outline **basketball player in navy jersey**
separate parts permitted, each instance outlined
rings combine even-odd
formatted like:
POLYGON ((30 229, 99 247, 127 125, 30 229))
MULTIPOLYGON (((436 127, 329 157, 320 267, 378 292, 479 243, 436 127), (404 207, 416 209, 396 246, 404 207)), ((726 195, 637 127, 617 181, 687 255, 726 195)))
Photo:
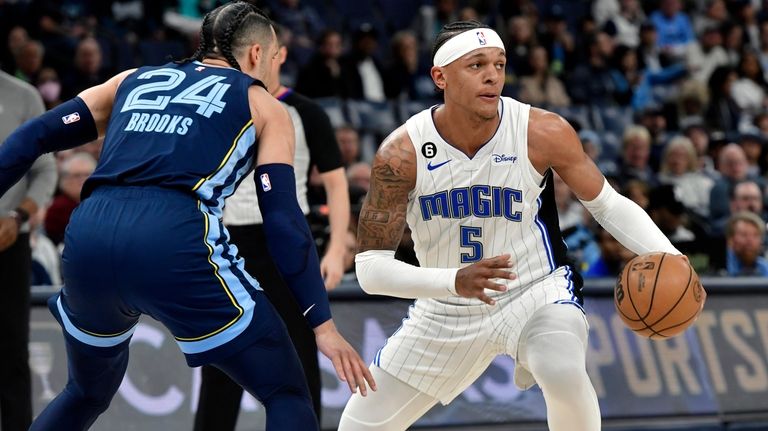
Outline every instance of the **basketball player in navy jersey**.
POLYGON ((550 431, 595 431, 601 428, 599 404, 585 368, 588 328, 582 305, 581 276, 565 262, 565 246, 559 232, 551 174, 555 170, 599 222, 624 245, 637 254, 658 251, 680 254, 640 207, 615 192, 583 150, 575 131, 559 116, 501 96, 506 61, 504 44, 495 32, 472 20, 446 25, 436 38, 431 75, 436 86, 444 92, 444 103, 414 115, 383 142, 374 160, 370 190, 363 205, 359 225, 356 270, 361 287, 369 293, 416 299, 401 327, 375 356, 371 369, 379 390, 365 398, 353 394, 342 415, 339 430, 404 430, 437 403, 447 404, 477 379, 497 355, 507 354, 516 359, 515 383, 524 390, 538 383, 545 398, 550 431), (420 268, 393 259, 406 224, 410 227, 420 268))
POLYGON ((243 263, 220 220, 223 202, 255 164, 260 206, 272 256, 314 331, 319 350, 331 359, 340 378, 353 390, 367 393, 366 383, 373 387, 373 380, 359 356, 335 329, 309 228, 296 202, 293 156, 293 127, 285 110, 267 91, 270 62, 278 50, 271 22, 249 3, 233 1, 212 11, 203 19, 200 47, 190 61, 126 71, 18 128, 0 147, 0 195, 10 188, 39 155, 80 145, 105 135, 104 146, 98 166, 83 188, 81 204, 73 215, 66 233, 63 269, 65 288, 49 300, 49 307, 63 327, 69 362, 69 379, 66 386, 33 423, 31 430, 86 430, 108 406, 126 371, 129 341, 141 314, 151 315, 170 329, 190 366, 215 364, 265 404, 268 430, 318 429, 298 357, 278 316, 256 282, 243 268, 243 263))
MULTIPOLYGON (((349 225, 350 210, 348 187, 339 149, 330 120, 319 105, 279 83, 280 69, 288 54, 287 47, 281 43, 281 27, 275 26, 280 53, 272 60, 270 92, 287 108, 295 130, 295 148, 294 165, 297 199, 304 215, 310 212, 307 197, 307 177, 311 165, 316 166, 326 190, 328 200, 330 236, 325 255, 319 261, 327 290, 332 290, 339 282, 343 273, 344 237, 349 225)), ((265 293, 284 322, 298 354, 307 382, 316 416, 321 423, 321 376, 315 338, 278 269, 268 256, 264 257, 268 246, 260 213, 253 208, 258 207, 256 185, 246 179, 232 196, 227 199, 223 221, 230 233, 232 241, 237 243, 247 271, 256 277, 265 293)), ((198 408, 195 416, 194 431, 222 431, 235 430, 239 413, 243 389, 224 373, 213 366, 202 366, 198 408)))

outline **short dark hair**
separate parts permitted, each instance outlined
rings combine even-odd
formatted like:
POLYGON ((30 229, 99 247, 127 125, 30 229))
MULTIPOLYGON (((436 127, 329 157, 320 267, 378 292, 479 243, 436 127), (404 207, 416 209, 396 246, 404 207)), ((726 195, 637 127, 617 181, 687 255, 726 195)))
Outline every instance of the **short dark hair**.
POLYGON ((191 57, 182 61, 201 60, 206 57, 222 57, 234 68, 240 70, 240 67, 235 57, 235 52, 256 40, 264 41, 271 35, 273 26, 272 22, 263 12, 250 2, 244 1, 236 1, 220 6, 206 14, 203 19, 200 32, 200 41, 197 49, 191 57))
POLYGON ((469 20, 467 21, 457 21, 444 25, 436 37, 434 45, 432 50, 431 57, 433 60, 439 48, 452 38, 468 30, 483 28, 489 28, 488 26, 474 20, 469 20))

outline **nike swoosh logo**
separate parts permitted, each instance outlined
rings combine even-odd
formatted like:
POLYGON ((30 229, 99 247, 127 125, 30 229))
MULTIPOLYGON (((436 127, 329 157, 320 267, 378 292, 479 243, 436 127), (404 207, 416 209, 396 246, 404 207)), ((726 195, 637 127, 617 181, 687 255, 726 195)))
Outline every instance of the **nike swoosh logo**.
POLYGON ((316 304, 312 304, 308 309, 303 312, 303 314, 305 317, 308 313, 316 304))
POLYGON ((432 165, 431 162, 432 161, 428 162, 427 167, 429 171, 435 170, 436 169, 446 164, 452 160, 453 159, 449 159, 449 160, 443 162, 435 165, 432 165))

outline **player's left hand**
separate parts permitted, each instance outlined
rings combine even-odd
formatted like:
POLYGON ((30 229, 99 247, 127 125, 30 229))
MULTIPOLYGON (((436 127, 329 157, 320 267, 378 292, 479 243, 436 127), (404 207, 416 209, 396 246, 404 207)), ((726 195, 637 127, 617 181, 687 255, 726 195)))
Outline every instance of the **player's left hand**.
POLYGON ((320 268, 321 274, 324 280, 326 290, 330 291, 336 288, 341 280, 344 272, 343 263, 343 254, 336 253, 329 251, 323 257, 320 263, 320 268))
POLYGON ((16 241, 18 236, 19 230, 19 226, 17 222, 14 218, 9 217, 0 218, 0 251, 4 251, 13 245, 16 241))
POLYGON ((354 349, 341 335, 337 330, 332 320, 328 320, 314 329, 318 349, 327 357, 331 360, 338 376, 342 381, 346 381, 351 391, 356 394, 358 387, 362 396, 367 396, 366 381, 372 390, 376 391, 376 383, 366 364, 354 349))

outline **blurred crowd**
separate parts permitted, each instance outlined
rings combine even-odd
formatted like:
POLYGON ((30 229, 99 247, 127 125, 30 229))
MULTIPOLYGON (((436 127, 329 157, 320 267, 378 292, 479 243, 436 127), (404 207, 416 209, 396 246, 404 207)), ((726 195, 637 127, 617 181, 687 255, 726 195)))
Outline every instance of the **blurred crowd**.
MULTIPOLYGON (((768 262, 765 258, 768 149, 768 0, 560 0, 264 0, 259 3, 281 26, 281 41, 289 47, 289 57, 282 69, 282 83, 319 102, 331 119, 347 170, 353 213, 358 211, 370 183, 370 163, 380 140, 411 115, 440 101, 429 76, 432 41, 443 24, 461 19, 476 19, 497 30, 506 43, 508 64, 503 94, 563 115, 578 132, 586 152, 618 190, 641 206, 702 274, 768 276, 768 262)), ((144 64, 154 65, 189 56, 196 46, 201 15, 224 2, 213 0, 0 0, 0 65, 4 71, 36 87, 48 109, 122 70, 144 64)), ((69 215, 79 202, 79 190, 99 159, 99 141, 56 155, 60 182, 53 203, 34 217, 36 228, 31 238, 35 252, 34 284, 60 283, 57 258, 69 215)), ((594 222, 562 182, 554 176, 561 228, 573 263, 588 277, 614 276, 632 255, 594 222)), ((311 224, 321 251, 327 236, 327 209, 322 185, 316 172, 310 175, 311 224)), ((348 237, 347 271, 354 270, 355 216, 348 237)), ((416 263, 407 233, 397 257, 416 263)))

